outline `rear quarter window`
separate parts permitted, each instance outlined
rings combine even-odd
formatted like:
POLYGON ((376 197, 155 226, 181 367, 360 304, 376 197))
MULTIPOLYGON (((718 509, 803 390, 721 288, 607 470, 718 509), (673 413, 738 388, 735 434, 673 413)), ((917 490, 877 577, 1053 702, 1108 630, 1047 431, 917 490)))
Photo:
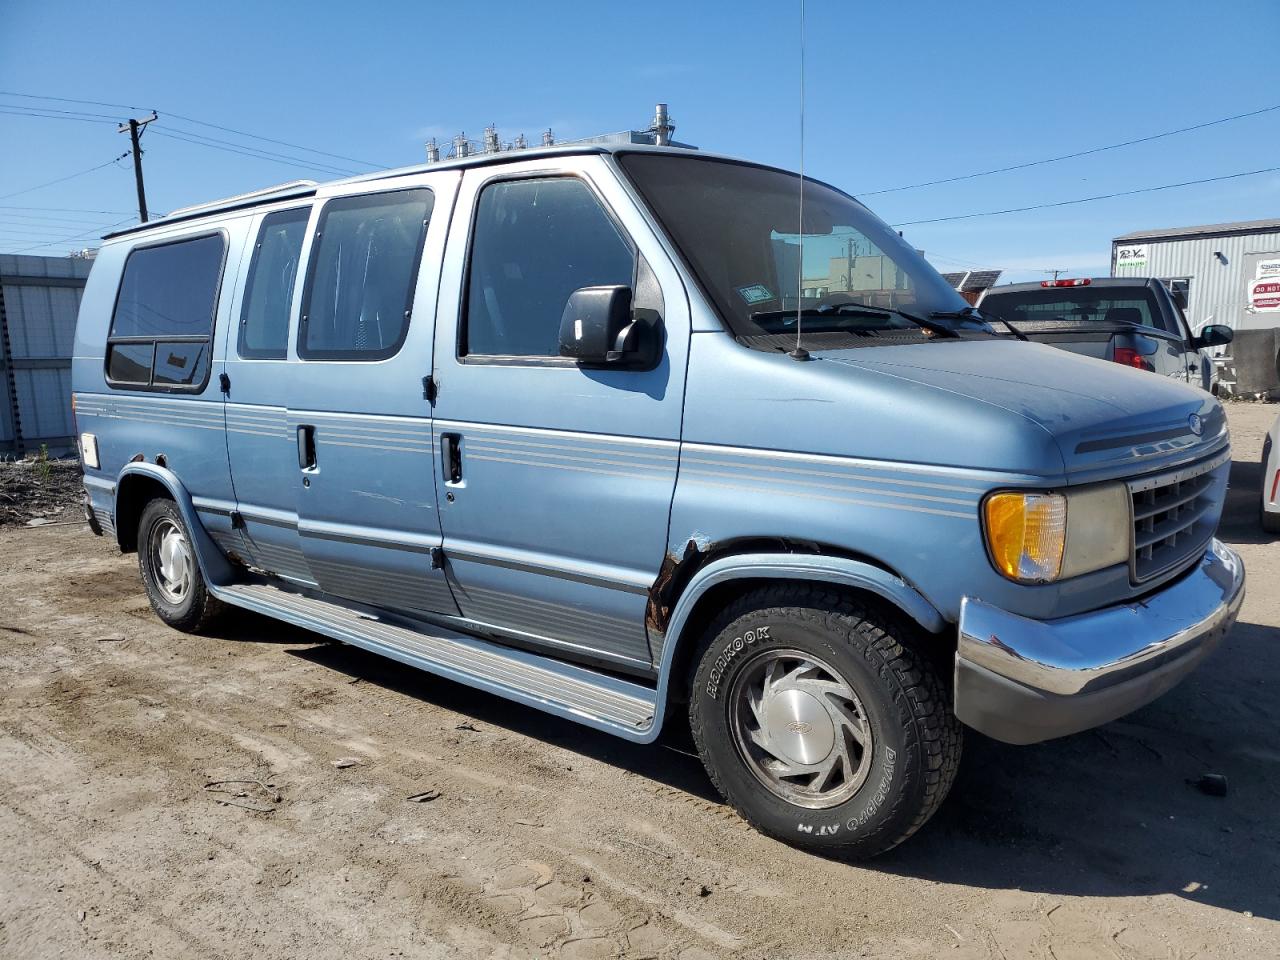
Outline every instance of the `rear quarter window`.
POLYGON ((1058 323, 1128 323, 1169 332, 1168 323, 1152 291, 1146 287, 1081 286, 1075 287, 989 293, 981 303, 981 308, 1016 325, 1025 325, 1031 328, 1058 323))
POLYGON ((221 232, 135 248, 126 260, 112 318, 106 357, 107 380, 116 387, 176 392, 201 390, 209 378, 211 341, 227 245, 221 232))

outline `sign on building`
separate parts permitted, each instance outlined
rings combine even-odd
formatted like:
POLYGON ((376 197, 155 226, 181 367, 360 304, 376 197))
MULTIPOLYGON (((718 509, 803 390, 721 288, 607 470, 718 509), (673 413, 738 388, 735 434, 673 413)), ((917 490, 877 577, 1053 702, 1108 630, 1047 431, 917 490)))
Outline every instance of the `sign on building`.
POLYGON ((1255 312, 1280 312, 1280 257, 1263 257, 1257 262, 1254 278, 1249 282, 1248 301, 1248 309, 1255 312))
POLYGON ((1147 244, 1119 246, 1116 252, 1116 267, 1117 275, 1122 270, 1128 269, 1133 270, 1146 269, 1148 262, 1147 244))

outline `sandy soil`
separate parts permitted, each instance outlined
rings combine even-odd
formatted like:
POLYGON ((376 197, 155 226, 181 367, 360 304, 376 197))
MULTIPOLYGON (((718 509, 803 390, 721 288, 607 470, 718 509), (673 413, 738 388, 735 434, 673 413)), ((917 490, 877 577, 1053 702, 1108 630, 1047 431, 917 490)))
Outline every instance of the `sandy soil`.
POLYGON ((1244 553, 1252 584, 1239 626, 1213 660, 1163 700, 1099 731, 1021 749, 970 736, 960 778, 944 810, 907 845, 867 866, 827 860, 793 850, 752 832, 718 800, 679 731, 655 748, 632 746, 251 615, 234 616, 212 637, 185 636, 164 628, 150 613, 132 559, 75 525, 4 529, 0 539, 0 957, 392 958, 397 957, 878 957, 1021 958, 1276 957, 1280 951, 1280 589, 1280 545, 1259 533, 1255 516, 1260 440, 1278 407, 1232 406, 1237 454, 1225 536, 1244 553), (1229 796, 1210 797, 1187 783, 1208 771, 1229 777, 1229 796))

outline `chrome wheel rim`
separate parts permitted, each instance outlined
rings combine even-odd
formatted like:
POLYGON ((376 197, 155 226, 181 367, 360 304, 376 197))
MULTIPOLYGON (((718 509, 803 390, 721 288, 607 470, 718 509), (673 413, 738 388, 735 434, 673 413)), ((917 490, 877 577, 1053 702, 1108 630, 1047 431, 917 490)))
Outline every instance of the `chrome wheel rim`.
POLYGON ((180 526, 170 518, 163 518, 153 526, 149 540, 149 552, 154 579, 157 588, 166 601, 175 605, 183 602, 190 592, 193 566, 190 546, 180 526))
POLYGON ((730 693, 731 726, 739 754, 757 779, 774 794, 790 804, 815 809, 837 806, 856 794, 868 777, 874 746, 870 726, 861 701, 848 682, 828 664, 813 655, 792 649, 763 651, 742 666, 730 693))

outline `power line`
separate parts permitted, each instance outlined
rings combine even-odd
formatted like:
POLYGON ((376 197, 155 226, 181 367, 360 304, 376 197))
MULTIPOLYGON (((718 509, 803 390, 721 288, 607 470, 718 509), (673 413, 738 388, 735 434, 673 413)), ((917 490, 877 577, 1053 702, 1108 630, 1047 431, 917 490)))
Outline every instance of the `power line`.
POLYGON ((0 205, 0 210, 30 210, 60 212, 102 214, 113 216, 123 216, 126 212, 120 211, 96 210, 95 209, 39 206, 0 205))
POLYGON ((1213 120, 1153 135, 1058 156, 996 168, 979 172, 872 191, 857 193, 861 197, 865 197, 963 181, 1091 155, 1115 149, 1154 141, 1176 135, 1280 110, 1279 104, 1252 111, 1213 120))
POLYGON ((1275 167, 1157 186, 1141 188, 1114 193, 991 211, 979 212, 913 221, 902 222, 893 224, 895 228, 918 225, 946 222, 1059 207, 1160 191, 1189 186, 1216 182, 1280 171, 1280 167, 1275 167))
POLYGON ((935 251, 926 251, 924 255, 927 260, 938 260, 967 268, 971 270, 980 270, 985 271, 1003 269, 987 264, 978 264, 971 261, 961 259, 942 254, 935 251))
POLYGON ((6 194, 0 195, 0 199, 5 199, 31 192, 76 178, 114 164, 128 156, 128 151, 119 156, 90 168, 53 180, 6 194))
POLYGON ((89 225, 101 222, 106 222, 106 218, 98 217, 69 217, 27 214, 16 212, 12 209, 0 208, 0 217, 8 218, 2 222, 26 222, 33 225, 51 223, 89 225))
POLYGON ((176 119, 246 137, 319 155, 355 163, 377 169, 383 169, 394 165, 375 163, 368 161, 318 150, 287 142, 253 134, 170 112, 166 114, 176 119))
POLYGON ((116 123, 113 119, 103 117, 64 115, 50 114, 17 109, 4 104, 0 104, 0 114, 11 116, 39 118, 72 121, 99 123, 116 123))
MULTIPOLYGON (((319 150, 293 143, 263 136, 168 111, 161 111, 168 117, 234 134, 240 136, 318 155, 380 169, 391 166, 319 150)), ((0 91, 0 95, 31 100, 46 100, 85 105, 110 107, 132 111, 148 110, 153 109, 90 100, 27 94, 8 91, 0 91)))
POLYGON ((243 144, 238 144, 214 138, 187 130, 157 130, 153 131, 154 135, 180 140, 194 144, 227 151, 259 159, 269 160, 304 169, 313 170, 344 177, 354 175, 357 171, 336 167, 317 161, 280 154, 243 144))
POLYGON ((61 233, 68 229, 79 227, 83 229, 95 229, 104 224, 92 223, 66 224, 34 223, 0 219, 0 232, 10 233, 14 232, 55 233, 61 233))
POLYGON ((103 228, 88 230, 63 238, 30 245, 12 252, 18 254, 51 246, 58 246, 72 243, 77 240, 86 239, 93 235, 100 236, 117 227, 134 220, 134 216, 130 215, 103 228))
POLYGON ((8 96, 25 99, 44 100, 59 102, 109 107, 130 111, 144 111, 151 108, 138 106, 89 100, 43 95, 35 95, 5 91, 0 91, 0 95, 8 96))

